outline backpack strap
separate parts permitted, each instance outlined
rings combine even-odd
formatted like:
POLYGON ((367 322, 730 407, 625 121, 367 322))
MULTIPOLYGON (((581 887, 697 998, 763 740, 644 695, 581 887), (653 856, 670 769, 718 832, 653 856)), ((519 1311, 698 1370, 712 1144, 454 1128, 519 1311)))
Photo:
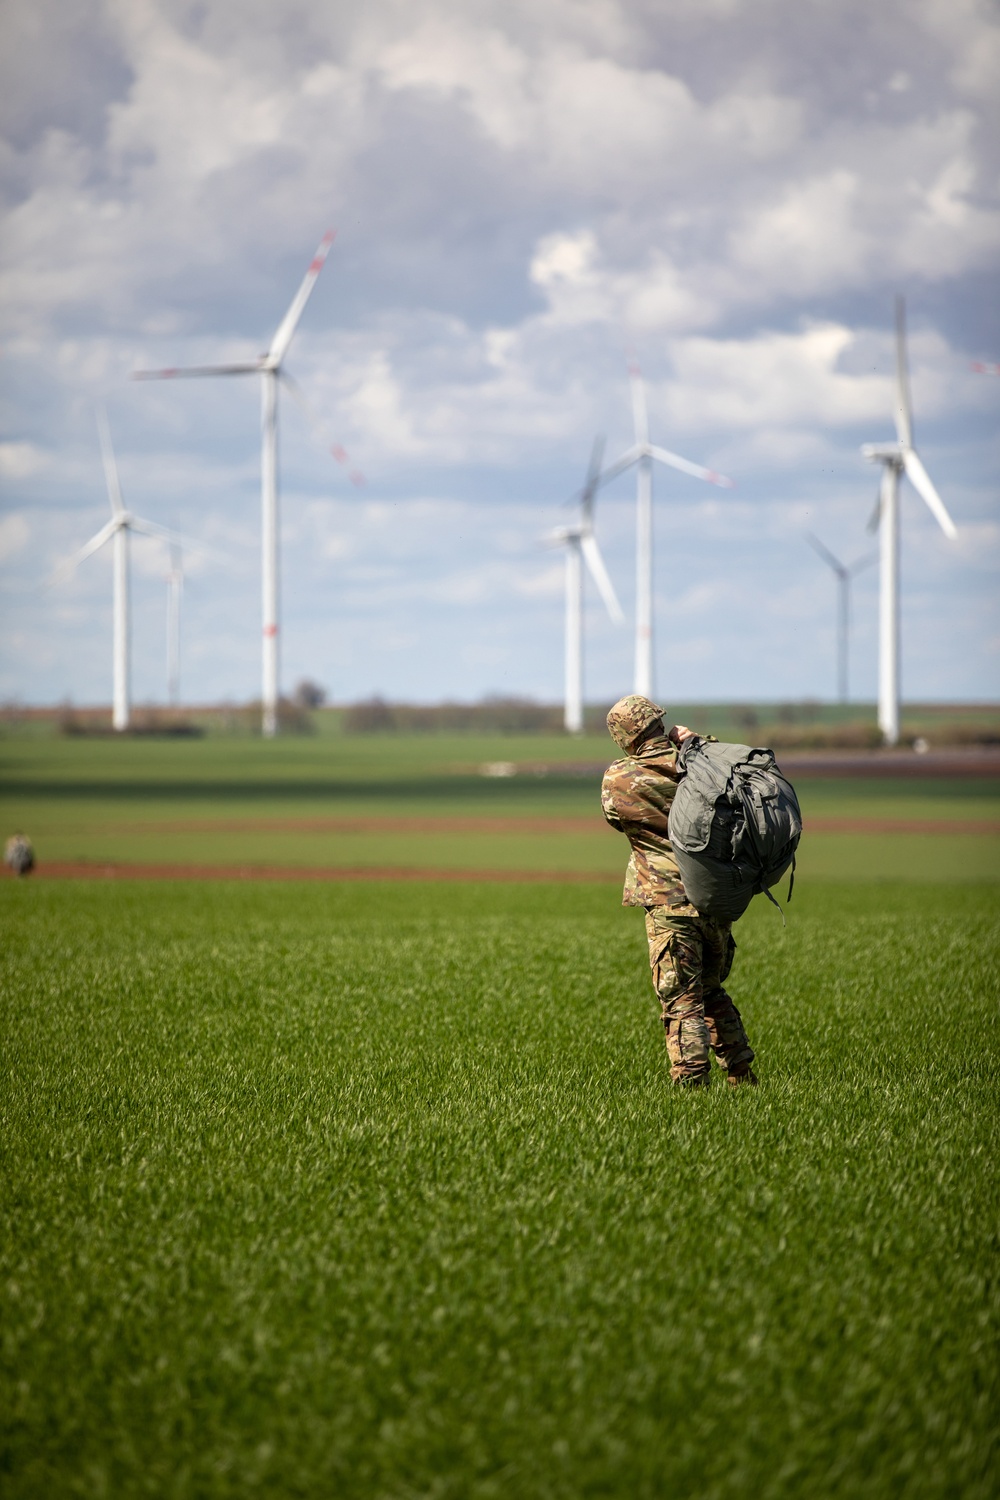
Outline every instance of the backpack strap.
POLYGON ((787 927, 787 925, 784 913, 780 905, 767 887, 762 887, 763 892, 771 903, 778 909, 782 919, 783 927, 787 927))
POLYGON ((792 896, 796 867, 796 858, 793 852, 791 867, 790 878, 788 893, 786 900, 790 903, 792 896))

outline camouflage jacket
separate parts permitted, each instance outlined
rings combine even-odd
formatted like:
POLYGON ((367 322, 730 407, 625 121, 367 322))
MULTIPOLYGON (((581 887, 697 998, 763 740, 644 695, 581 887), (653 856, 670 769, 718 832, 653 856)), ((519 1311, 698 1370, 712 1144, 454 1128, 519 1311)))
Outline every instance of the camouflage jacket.
POLYGON ((632 755, 614 762, 605 773, 602 785, 602 811, 611 827, 627 836, 631 846, 622 905, 643 907, 666 906, 676 909, 678 915, 698 915, 688 902, 668 834, 669 811, 680 777, 677 765, 677 749, 665 735, 646 742, 632 755))

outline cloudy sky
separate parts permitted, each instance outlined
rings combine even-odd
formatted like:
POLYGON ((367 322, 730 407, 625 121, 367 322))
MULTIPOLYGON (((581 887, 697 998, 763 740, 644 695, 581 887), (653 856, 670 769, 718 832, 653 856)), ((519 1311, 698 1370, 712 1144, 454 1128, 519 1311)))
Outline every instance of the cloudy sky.
MULTIPOLYGON (((313 677, 341 702, 377 693, 416 701, 522 692, 551 701, 561 695, 562 561, 544 534, 569 521, 595 433, 606 434, 609 459, 631 441, 627 351, 643 365, 654 441, 734 477, 732 492, 671 473, 656 479, 657 688, 666 699, 827 698, 835 691, 833 579, 803 539, 811 529, 847 561, 865 556, 877 476, 858 445, 892 437, 892 296, 906 294, 918 444, 961 533, 949 543, 913 491, 903 492, 904 695, 911 699, 996 697, 1000 687, 999 378, 972 372, 971 360, 1000 361, 1000 16, 983 0, 403 0, 4 0, 2 329, 1 700, 109 702, 112 572, 103 552, 47 593, 46 578, 108 518, 93 409, 106 402, 129 507, 206 545, 187 559, 182 693, 189 702, 248 698, 259 694, 259 397, 254 378, 137 385, 134 368, 252 358, 268 343, 325 229, 338 235, 287 363, 366 482, 354 486, 288 399, 281 406, 283 685, 313 677)), ((165 555, 157 542, 132 547, 136 700, 165 698, 165 555)), ((631 623, 634 594, 634 480, 626 475, 601 493, 597 533, 631 623)), ((588 698, 610 699, 631 686, 632 637, 588 599, 588 698)), ((851 688, 870 699, 875 688, 875 573, 857 582, 851 688)))

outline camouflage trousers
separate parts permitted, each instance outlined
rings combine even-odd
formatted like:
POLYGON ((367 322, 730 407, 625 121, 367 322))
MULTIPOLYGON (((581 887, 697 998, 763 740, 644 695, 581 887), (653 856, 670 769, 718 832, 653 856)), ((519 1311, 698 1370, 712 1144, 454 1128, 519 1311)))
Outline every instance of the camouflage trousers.
POLYGON ((677 915, 663 905, 646 910, 646 925, 653 985, 660 1000, 672 1081, 678 1084, 709 1083, 711 1074, 710 1049, 731 1078, 748 1072, 754 1056, 739 1013, 723 985, 731 969, 736 945, 731 933, 731 924, 706 917, 677 915))

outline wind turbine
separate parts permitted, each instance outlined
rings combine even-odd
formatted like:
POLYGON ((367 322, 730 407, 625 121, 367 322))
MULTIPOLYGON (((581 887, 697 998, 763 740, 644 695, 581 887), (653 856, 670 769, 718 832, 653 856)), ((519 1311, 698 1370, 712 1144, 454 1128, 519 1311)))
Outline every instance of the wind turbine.
POLYGON ((580 520, 574 525, 558 529, 551 534, 551 543, 566 546, 565 573, 565 676, 564 725, 567 732, 578 735, 583 729, 583 566, 585 562, 613 622, 624 623, 624 617, 597 543, 593 528, 594 500, 599 483, 604 441, 598 437, 595 441, 581 499, 580 520))
POLYGON ((135 516, 124 507, 116 461, 106 414, 102 410, 98 415, 98 425, 106 483, 112 512, 111 519, 58 571, 54 583, 67 578, 85 558, 97 551, 108 541, 112 541, 113 569, 113 727, 117 732, 128 729, 130 721, 130 611, 129 588, 129 533, 134 532, 177 544, 178 540, 170 531, 135 516))
POLYGON ((876 556, 869 554, 848 565, 843 564, 820 539, 808 532, 805 538, 817 553, 830 567, 837 578, 838 624, 837 675, 839 701, 846 704, 848 700, 848 673, 850 610, 850 585, 853 577, 876 561, 876 556))
POLYGON ((600 484, 606 484, 633 465, 637 465, 637 507, 636 618, 634 692, 647 697, 653 697, 653 461, 708 482, 731 489, 733 482, 712 470, 694 463, 650 442, 645 390, 638 364, 632 359, 629 364, 635 437, 635 443, 600 477, 600 484))
MULTIPOLYGON (((299 386, 283 368, 283 362, 302 314, 334 241, 334 231, 326 232, 296 294, 277 329, 267 350, 254 361, 230 364, 133 372, 133 379, 144 380, 259 374, 262 382, 261 428, 262 432, 261 481, 262 509, 262 604, 263 626, 262 661, 262 733, 269 738, 277 732, 279 685, 278 630, 279 609, 277 432, 278 428, 278 381, 282 381, 295 400, 304 407, 311 421, 316 420, 299 386)), ((333 443, 330 450, 339 463, 347 462, 347 455, 341 446, 333 443)), ((351 479, 358 483, 360 475, 352 474, 351 479)))
POLYGON ((906 348, 905 305, 902 297, 896 297, 896 369, 897 391, 895 411, 896 444, 865 444, 861 450, 865 458, 882 466, 879 494, 869 530, 880 527, 879 672, 878 722, 886 745, 898 744, 900 687, 899 668, 899 480, 904 471, 949 540, 957 537, 957 530, 914 447, 906 348))

